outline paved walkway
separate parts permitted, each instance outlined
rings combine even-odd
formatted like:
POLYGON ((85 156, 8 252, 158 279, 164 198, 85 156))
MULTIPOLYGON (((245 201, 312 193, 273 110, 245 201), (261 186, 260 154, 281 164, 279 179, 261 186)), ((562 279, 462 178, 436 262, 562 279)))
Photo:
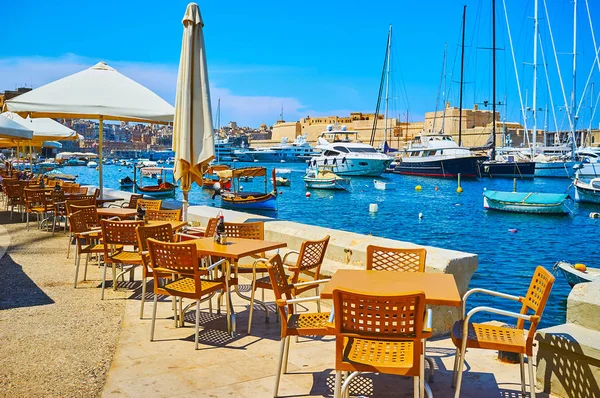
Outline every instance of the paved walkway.
MULTIPOLYGON (((234 301, 237 317, 238 335, 230 338, 226 332, 226 320, 224 315, 209 314, 207 303, 202 307, 200 341, 200 350, 194 350, 194 330, 195 308, 186 314, 187 327, 175 329, 170 301, 159 301, 154 343, 149 341, 152 305, 151 300, 146 306, 144 319, 139 319, 140 304, 139 293, 134 293, 127 302, 124 319, 116 353, 110 369, 103 397, 161 397, 165 396, 193 397, 272 397, 279 346, 279 325, 272 315, 270 323, 265 323, 264 311, 258 307, 254 314, 252 335, 246 335, 248 303, 236 297, 234 301)), ((282 376, 279 395, 283 397, 327 397, 333 394, 334 370, 334 337, 319 338, 301 338, 297 344, 292 340, 290 348, 288 374, 282 376)), ((464 378, 462 397, 515 397, 520 395, 519 366, 498 362, 495 352, 472 350, 467 354, 468 365, 464 378)), ((352 385, 352 395, 371 397, 413 397, 412 378, 365 374, 352 385)), ((427 354, 435 359, 435 382, 431 386, 435 397, 451 397, 455 392, 450 386, 454 356, 454 349, 450 338, 428 341, 427 354)), ((314 304, 309 302, 307 310, 316 311, 314 304)), ((268 291, 266 300, 273 300, 268 291)))

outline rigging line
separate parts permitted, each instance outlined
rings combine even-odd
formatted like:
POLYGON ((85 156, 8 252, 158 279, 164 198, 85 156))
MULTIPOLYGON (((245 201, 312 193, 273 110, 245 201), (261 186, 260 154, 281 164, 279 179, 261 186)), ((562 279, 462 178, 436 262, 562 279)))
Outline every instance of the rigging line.
POLYGON ((571 131, 573 131, 574 127, 571 114, 568 103, 565 91, 561 72, 555 45, 554 38, 552 31, 546 0, 543 0, 544 8, 550 37, 557 69, 562 93, 565 104, 566 113, 568 117, 569 126, 571 131))
POLYGON ((547 83, 548 97, 551 106, 554 124, 555 129, 558 129, 556 114, 552 93, 548 70, 548 66, 546 61, 544 47, 542 42, 541 37, 539 37, 540 43, 540 51, 544 67, 546 82, 547 83))
MULTIPOLYGON (((588 17, 591 33, 594 48, 598 47, 596 42, 595 33, 593 27, 589 5, 588 0, 584 0, 586 1, 586 6, 588 17)), ((598 65, 598 69, 600 72, 600 59, 598 55, 598 52, 596 52, 596 56, 595 58, 596 64, 598 65)))
POLYGON ((447 42, 446 42, 444 51, 444 55, 442 67, 442 72, 440 77, 440 81, 438 86, 438 90, 436 98, 435 112, 434 114, 431 132, 435 134, 435 129, 439 103, 441 88, 442 90, 442 86, 444 79, 445 70, 446 56, 447 46, 447 42))
MULTIPOLYGON (((579 113, 582 107, 585 97, 586 94, 596 65, 593 63, 591 67, 591 69, 583 91, 581 95, 580 102, 579 102, 575 116, 576 120, 579 116, 579 113)), ((598 47, 595 53, 596 58, 597 58, 600 51, 600 47, 598 47)))
POLYGON ((507 29, 507 33, 511 50, 511 51, 516 78, 517 90, 519 95, 519 99, 521 107, 521 111, 523 120, 524 134, 528 136, 527 120, 523 99, 522 92, 519 80, 519 76, 516 61, 511 33, 510 27, 505 0, 503 0, 503 5, 506 23, 507 29))
POLYGON ((383 66, 382 71, 378 96, 376 107, 375 114, 372 131, 369 144, 373 146, 374 142, 377 125, 377 123, 381 102, 381 96, 383 91, 384 85, 384 81, 386 70, 386 63, 388 55, 389 45, 388 45, 389 38, 386 42, 386 48, 383 66))
POLYGON ((590 119, 589 125, 589 129, 591 130, 592 124, 592 122, 595 116, 596 112, 600 99, 600 93, 599 91, 593 110, 592 115, 590 119))

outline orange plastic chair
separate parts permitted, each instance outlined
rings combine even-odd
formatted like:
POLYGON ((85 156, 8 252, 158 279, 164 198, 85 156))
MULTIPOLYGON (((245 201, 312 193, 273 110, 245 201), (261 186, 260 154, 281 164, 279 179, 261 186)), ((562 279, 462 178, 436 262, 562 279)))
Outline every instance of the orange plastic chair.
POLYGON ((535 377, 533 369, 533 342, 537 328, 554 282, 555 278, 549 271, 539 265, 536 269, 525 298, 478 288, 469 290, 463 297, 462 319, 454 324, 451 333, 452 340, 456 347, 453 381, 452 385, 456 385, 455 397, 459 398, 462 379, 464 360, 467 348, 475 348, 518 353, 520 357, 521 380, 522 394, 526 395, 524 360, 524 355, 527 355, 530 385, 530 396, 535 398, 535 377), (475 307, 466 314, 466 304, 468 297, 476 293, 482 293, 523 303, 519 313, 487 307, 475 307), (471 317, 478 312, 486 312, 518 319, 515 328, 474 323, 470 322, 471 317), (528 331, 523 329, 526 321, 530 323, 528 331))
POLYGON ((180 221, 182 212, 180 208, 176 210, 147 210, 146 213, 148 220, 159 221, 180 221))
POLYGON ((65 218, 64 227, 64 232, 66 232, 67 222, 66 201, 64 193, 61 189, 60 191, 52 191, 51 197, 54 214, 53 220, 52 231, 54 237, 54 234, 57 221, 60 222, 59 218, 65 218))
MULTIPOLYGON (((188 298, 196 301, 195 348, 198 349, 199 339, 200 303, 210 298, 214 292, 228 289, 227 277, 213 280, 200 278, 202 276, 209 275, 212 269, 222 264, 225 260, 220 261, 206 268, 200 268, 199 256, 204 257, 202 253, 198 253, 195 244, 182 242, 174 243, 168 243, 149 238, 147 242, 151 268, 154 275, 154 304, 150 340, 153 341, 154 337, 156 314, 158 295, 165 295, 183 298, 188 298), (167 275, 172 276, 172 279, 161 286, 160 281, 167 275)), ((227 316, 229 320, 229 305, 227 316)), ((179 316, 183 318, 183 313, 179 316)))
POLYGON ((11 221, 14 211, 16 205, 18 212, 21 208, 21 221, 24 217, 25 201, 23 190, 19 184, 7 184, 4 186, 4 190, 7 197, 7 210, 9 206, 11 209, 11 221))
POLYGON ((75 238, 75 271, 74 288, 77 288, 78 277, 81 259, 81 255, 86 255, 86 259, 83 279, 85 282, 87 275, 87 268, 91 253, 99 255, 103 252, 104 248, 102 244, 98 243, 100 236, 100 230, 97 229, 98 223, 97 208, 94 206, 73 206, 74 211, 69 217, 69 221, 71 232, 75 238))
MULTIPOLYGON (((284 267, 293 272, 288 277, 288 282, 292 284, 307 282, 311 280, 304 276, 310 272, 314 281, 320 280, 320 269, 324 259, 330 237, 328 234, 325 238, 315 241, 303 241, 300 251, 289 251, 283 258, 284 267), (296 263, 291 266, 287 266, 286 259, 293 254, 298 256, 296 263)), ((293 289, 292 293, 294 297, 306 291, 314 289, 319 296, 319 283, 312 285, 305 285, 293 289)), ((254 291, 257 288, 268 289, 272 288, 270 277, 268 277, 258 279, 253 287, 254 291)), ((320 302, 317 302, 317 310, 321 312, 320 302)))
POLYGON ((140 319, 143 319, 144 306, 146 297, 147 283, 147 278, 154 278, 154 274, 149 264, 149 258, 147 252, 147 239, 150 238, 165 242, 173 242, 174 234, 170 224, 157 224, 159 225, 147 226, 141 226, 137 227, 138 250, 140 251, 143 263, 142 270, 142 293, 141 300, 140 319))
POLYGON ((26 227, 29 231, 29 214, 37 214, 38 225, 40 222, 40 215, 44 216, 49 212, 53 210, 53 207, 51 201, 49 201, 46 195, 45 190, 41 189, 33 189, 25 188, 24 192, 25 194, 25 206, 27 226, 26 227))
POLYGON ((310 297, 306 297, 294 299, 292 294, 294 288, 305 287, 313 284, 322 283, 328 281, 313 281, 304 283, 297 285, 290 284, 280 255, 277 254, 269 260, 266 266, 272 286, 281 320, 281 344, 278 362, 278 367, 274 389, 274 397, 278 397, 278 389, 282 372, 287 374, 287 370, 290 336, 321 336, 332 335, 333 331, 326 326, 331 316, 331 312, 303 313, 295 313, 295 304, 303 302, 314 301, 319 302, 320 296, 310 297))
POLYGON ((421 292, 413 292, 401 295, 383 295, 373 296, 351 291, 337 289, 333 290, 334 326, 336 341, 336 361, 335 365, 336 375, 334 391, 334 398, 344 397, 353 378, 363 372, 371 372, 414 377, 414 397, 424 397, 426 389, 431 397, 431 392, 425 381, 424 362, 425 340, 431 336, 431 328, 424 329, 425 307, 425 294, 421 292), (342 372, 353 372, 345 379, 342 385, 342 372))
POLYGON ((101 298, 104 299, 104 295, 107 265, 112 263, 113 279, 113 290, 117 290, 117 279, 129 271, 131 280, 133 280, 133 273, 136 266, 144 264, 140 254, 135 248, 138 244, 136 228, 144 225, 144 221, 119 221, 101 220, 103 248, 104 256, 104 266, 102 284, 102 294, 101 298), (116 265, 122 266, 122 270, 117 276, 116 271, 116 265), (125 250, 124 246, 134 246, 134 251, 125 250), (125 270, 125 265, 131 266, 125 270))
POLYGON ((162 200, 154 200, 142 199, 138 199, 136 203, 136 208, 138 208, 141 206, 146 210, 160 210, 162 202, 162 200))
POLYGON ((369 245, 367 248, 367 259, 366 270, 373 270, 399 271, 408 272, 425 272, 426 255, 427 253, 426 249, 420 248, 415 249, 382 247, 382 246, 369 245))

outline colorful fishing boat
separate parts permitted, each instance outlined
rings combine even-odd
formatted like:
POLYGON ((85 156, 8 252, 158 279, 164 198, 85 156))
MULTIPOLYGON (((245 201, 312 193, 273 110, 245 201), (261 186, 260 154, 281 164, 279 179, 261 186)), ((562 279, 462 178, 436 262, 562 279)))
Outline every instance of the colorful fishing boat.
POLYGON ((134 184, 134 181, 128 176, 124 177, 119 180, 120 188, 133 188, 134 184))
POLYGON ((276 186, 291 186, 291 170, 289 169, 277 169, 276 172, 276 186))
POLYGON ((222 206, 236 209, 263 210, 277 211, 277 203, 276 176, 276 172, 273 168, 272 175, 273 191, 267 192, 268 183, 266 167, 247 167, 249 168, 234 169, 219 171, 216 172, 220 179, 230 179, 232 183, 230 190, 218 190, 214 193, 221 195, 222 206), (264 192, 243 191, 240 185, 240 180, 246 177, 264 177, 264 192))
POLYGON ((486 190, 484 193, 484 208, 487 209, 511 212, 538 214, 567 214, 569 211, 565 204, 566 199, 570 196, 566 194, 538 193, 528 192, 512 192, 494 191, 486 190))
POLYGON ((215 183, 219 183, 222 190, 223 189, 230 189, 231 183, 229 179, 222 179, 215 173, 218 171, 230 170, 230 167, 228 165, 216 164, 211 166, 210 166, 206 172, 203 176, 202 183, 202 188, 210 189, 214 188, 215 183))
POLYGON ((592 203, 596 204, 600 204, 600 178, 594 178, 587 182, 580 180, 577 174, 574 181, 575 191, 575 200, 578 202, 592 203))
POLYGON ((572 287, 579 283, 584 283, 589 282, 600 281, 600 269, 587 267, 582 264, 577 264, 573 265, 569 263, 564 261, 560 261, 554 265, 554 269, 555 273, 560 270, 567 281, 571 287, 572 287))
POLYGON ((177 187, 175 184, 167 182, 166 179, 167 171, 172 172, 173 169, 169 169, 160 167, 136 167, 140 172, 140 178, 136 181, 136 173, 134 173, 134 183, 136 192, 155 197, 171 197, 175 195, 175 191, 177 187), (143 175, 147 175, 150 173, 158 173, 161 175, 157 179, 157 185, 143 185, 143 175))

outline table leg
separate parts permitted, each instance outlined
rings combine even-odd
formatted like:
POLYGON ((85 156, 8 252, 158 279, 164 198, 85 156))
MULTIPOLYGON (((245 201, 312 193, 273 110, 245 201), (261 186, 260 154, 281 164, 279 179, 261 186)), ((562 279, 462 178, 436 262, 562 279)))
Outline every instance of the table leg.
MULTIPOLYGON (((236 329, 236 325, 235 312, 232 304, 231 293, 229 283, 230 278, 231 274, 230 265, 230 261, 225 261, 226 267, 225 269, 226 275, 225 279, 226 283, 226 292, 227 290, 226 297, 227 314, 228 328, 228 332, 232 337, 235 333, 236 329)), ((237 270, 237 263, 234 268, 237 270)))

